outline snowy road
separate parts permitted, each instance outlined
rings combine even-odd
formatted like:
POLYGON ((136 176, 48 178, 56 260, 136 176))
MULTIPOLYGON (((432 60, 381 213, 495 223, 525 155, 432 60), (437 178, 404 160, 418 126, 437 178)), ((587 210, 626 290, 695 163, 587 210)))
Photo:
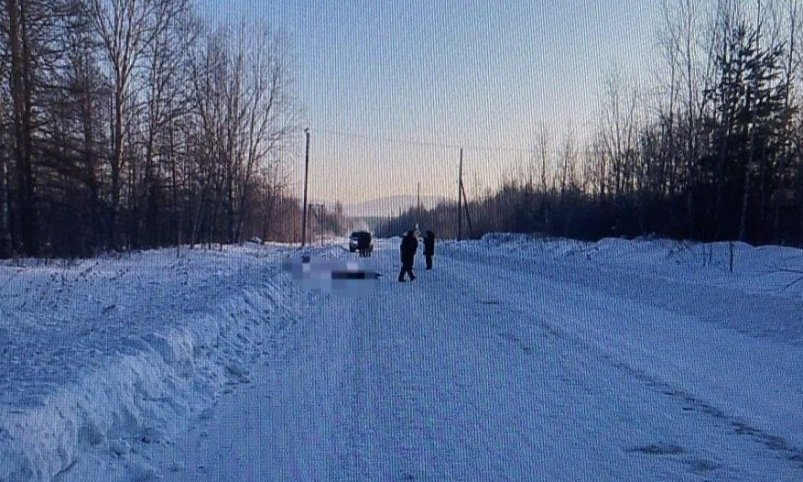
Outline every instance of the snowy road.
MULTIPOLYGON (((367 264, 386 274, 377 293, 359 299, 311 293, 308 307, 293 334, 275 355, 251 372, 250 382, 237 386, 196 422, 193 429, 170 444, 146 446, 142 454, 154 475, 173 480, 803 480, 803 380, 803 345, 788 336, 789 326, 799 321, 799 301, 773 298, 772 330, 758 333, 749 322, 756 317, 768 320, 766 298, 745 293, 735 301, 724 288, 701 300, 688 300, 702 288, 691 283, 671 282, 656 276, 611 272, 573 262, 543 261, 522 262, 447 246, 439 251, 434 272, 418 269, 415 283, 395 283, 397 246, 383 243, 367 264), (735 317, 744 317, 742 329, 734 329, 735 317)), ((143 476, 129 473, 122 481, 143 476)))

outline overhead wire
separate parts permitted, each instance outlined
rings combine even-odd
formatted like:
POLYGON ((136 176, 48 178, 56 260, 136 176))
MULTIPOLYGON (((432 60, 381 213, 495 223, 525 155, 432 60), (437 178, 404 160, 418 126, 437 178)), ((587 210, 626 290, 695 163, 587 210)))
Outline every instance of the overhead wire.
POLYGON ((376 141, 408 145, 413 145, 429 147, 436 147, 448 149, 459 149, 479 151, 499 151, 532 153, 532 149, 519 148, 503 146, 488 146, 459 144, 410 139, 388 137, 372 135, 334 129, 317 128, 311 128, 311 132, 318 132, 327 135, 332 135, 345 137, 358 138, 372 141, 376 141))

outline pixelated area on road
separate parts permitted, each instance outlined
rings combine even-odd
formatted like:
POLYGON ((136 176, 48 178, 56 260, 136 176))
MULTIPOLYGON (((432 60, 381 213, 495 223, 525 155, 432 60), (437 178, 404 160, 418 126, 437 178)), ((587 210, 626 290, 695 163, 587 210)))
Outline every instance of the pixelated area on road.
POLYGON ((305 288, 318 291, 343 295, 364 295, 374 292, 378 285, 380 274, 372 270, 366 269, 357 261, 328 260, 318 259, 308 255, 297 258, 285 258, 282 262, 282 269, 290 273, 294 279, 300 281, 305 288))

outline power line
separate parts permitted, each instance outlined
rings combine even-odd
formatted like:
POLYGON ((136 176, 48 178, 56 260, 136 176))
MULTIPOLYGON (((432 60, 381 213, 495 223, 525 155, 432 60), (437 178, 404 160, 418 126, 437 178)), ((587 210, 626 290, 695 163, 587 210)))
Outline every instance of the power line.
POLYGON ((358 138, 376 142, 377 141, 409 145, 414 145, 432 147, 437 147, 451 149, 457 149, 464 148, 465 150, 486 151, 496 151, 521 152, 531 154, 533 150, 529 149, 501 146, 488 146, 459 144, 443 143, 428 141, 380 136, 375 136, 354 132, 331 129, 313 129, 317 132, 324 134, 354 138, 358 138))

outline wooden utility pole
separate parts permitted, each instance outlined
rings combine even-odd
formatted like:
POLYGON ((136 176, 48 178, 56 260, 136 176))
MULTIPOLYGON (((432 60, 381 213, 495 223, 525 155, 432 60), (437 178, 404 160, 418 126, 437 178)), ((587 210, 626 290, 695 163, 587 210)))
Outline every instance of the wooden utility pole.
POLYGON ((417 187, 417 217, 418 217, 417 221, 420 222, 421 213, 421 209, 420 190, 420 182, 418 182, 417 187))
POLYGON ((318 206, 318 213, 316 216, 318 220, 319 231, 320 239, 320 243, 322 247, 324 244, 324 232, 323 217, 325 213, 325 204, 321 203, 318 206))
POLYGON ((473 228, 468 207, 467 197, 465 193, 464 185, 461 183, 460 187, 461 189, 463 202, 467 221, 469 229, 470 236, 473 237, 473 228))
POLYGON ((309 150, 310 138, 309 127, 304 129, 306 140, 305 171, 304 184, 303 214, 302 225, 302 232, 301 247, 305 247, 306 237, 307 215, 307 203, 308 181, 309 150))
POLYGON ((462 186, 462 176, 463 154, 463 150, 461 147, 460 151, 459 170, 458 195, 458 229, 457 240, 460 241, 461 240, 462 220, 462 195, 463 191, 462 186))

